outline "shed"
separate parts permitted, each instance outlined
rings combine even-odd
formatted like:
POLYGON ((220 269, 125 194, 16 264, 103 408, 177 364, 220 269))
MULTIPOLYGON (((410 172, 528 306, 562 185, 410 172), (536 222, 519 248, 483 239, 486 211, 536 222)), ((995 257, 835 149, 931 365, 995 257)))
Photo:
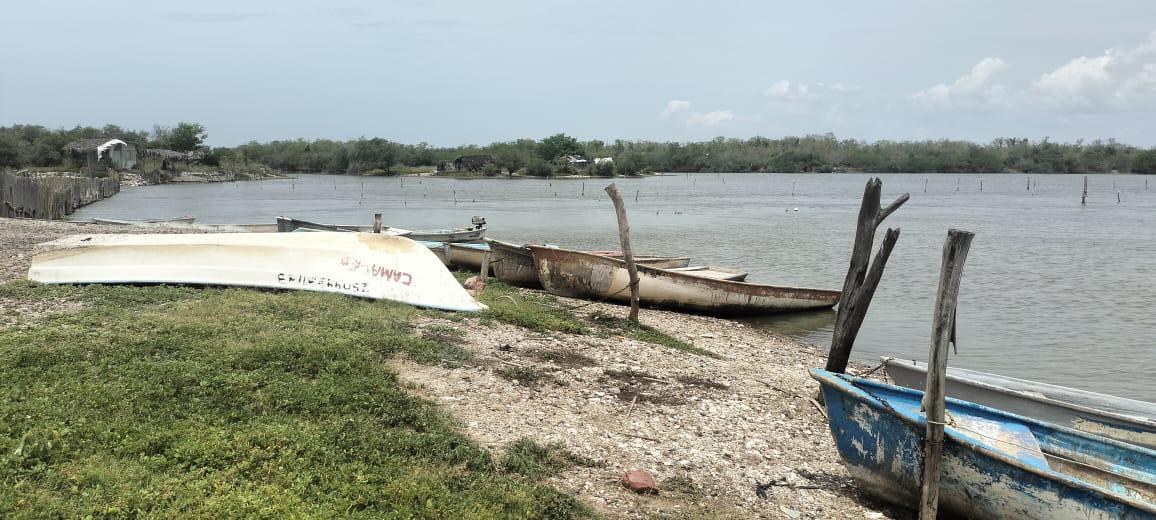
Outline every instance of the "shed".
POLYGON ((175 171, 182 164, 187 167, 203 158, 203 154, 199 151, 181 152, 165 149, 146 149, 143 153, 144 157, 158 158, 162 160, 161 170, 175 171))
POLYGON ((119 170, 131 169, 137 163, 137 150, 135 145, 119 139, 101 138, 90 138, 73 141, 63 147, 64 151, 76 157, 84 156, 86 164, 85 169, 92 173, 102 171, 110 167, 119 170))

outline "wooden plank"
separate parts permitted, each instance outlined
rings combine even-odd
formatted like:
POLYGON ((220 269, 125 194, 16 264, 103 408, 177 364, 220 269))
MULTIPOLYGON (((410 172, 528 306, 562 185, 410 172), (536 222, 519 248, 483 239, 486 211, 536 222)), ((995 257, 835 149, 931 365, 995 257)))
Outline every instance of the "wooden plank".
POLYGON ((937 515, 939 496, 939 479, 943 450, 947 361, 949 345, 955 341, 955 326, 956 310, 964 263, 974 234, 964 230, 950 229, 943 247, 943 256, 938 290, 933 318, 932 335, 926 386, 922 404, 926 419, 926 435, 924 441, 924 457, 921 484, 920 520, 934 520, 937 515))

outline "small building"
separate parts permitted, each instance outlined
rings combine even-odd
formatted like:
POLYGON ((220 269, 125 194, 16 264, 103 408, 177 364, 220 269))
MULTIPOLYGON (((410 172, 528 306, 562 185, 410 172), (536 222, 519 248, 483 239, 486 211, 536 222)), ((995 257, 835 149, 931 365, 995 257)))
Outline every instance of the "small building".
POLYGON ((589 164, 589 160, 585 157, 581 155, 567 155, 566 157, 568 165, 574 168, 578 169, 587 167, 589 164))
POLYGON ((127 170, 132 168, 138 160, 136 145, 118 139, 100 138, 79 139, 62 147, 65 152, 77 158, 83 157, 85 161, 85 170, 90 173, 100 172, 110 168, 118 170, 127 170))
POLYGON ((611 157, 600 157, 594 159, 594 164, 596 165, 605 163, 609 163, 612 164, 613 162, 613 158, 611 157))

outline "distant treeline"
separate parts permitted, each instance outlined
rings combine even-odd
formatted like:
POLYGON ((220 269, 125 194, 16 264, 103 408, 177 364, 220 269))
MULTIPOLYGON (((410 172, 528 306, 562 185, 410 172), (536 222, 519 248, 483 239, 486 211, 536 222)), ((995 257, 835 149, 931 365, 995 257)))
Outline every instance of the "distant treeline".
MULTIPOLYGON (((462 157, 488 156, 486 163, 472 174, 484 175, 521 174, 540 176, 579 174, 608 176, 658 172, 836 172, 845 171, 926 173, 941 172, 1108 173, 1112 172, 1156 174, 1156 148, 1144 149, 1119 143, 1114 140, 1068 143, 1003 137, 986 144, 948 140, 920 141, 866 141, 837 138, 831 134, 800 137, 732 139, 717 138, 706 142, 687 143, 617 140, 611 143, 598 140, 582 142, 560 133, 540 140, 523 139, 480 146, 436 147, 423 143, 410 145, 372 137, 340 142, 331 140, 252 142, 234 147, 204 148, 206 163, 238 166, 258 164, 289 172, 315 172, 389 175, 438 165, 462 157), (575 166, 566 158, 572 155, 589 158, 590 166, 575 166), (612 157, 613 162, 594 165, 594 158, 612 157)), ((89 137, 121 138, 143 147, 188 147, 204 141, 203 128, 193 123, 180 123, 174 128, 157 126, 150 132, 125 130, 113 125, 54 130, 28 124, 0 128, 0 168, 64 166, 67 160, 60 147, 72 140, 89 137)))

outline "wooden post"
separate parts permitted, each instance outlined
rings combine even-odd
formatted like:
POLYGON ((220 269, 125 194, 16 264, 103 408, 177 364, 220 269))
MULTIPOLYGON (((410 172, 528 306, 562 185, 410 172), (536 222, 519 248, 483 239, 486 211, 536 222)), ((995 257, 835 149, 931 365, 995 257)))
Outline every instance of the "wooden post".
POLYGON ((373 229, 373 233, 381 233, 382 227, 382 213, 375 213, 374 216, 373 229))
POLYGON ((882 181, 875 177, 867 182, 857 224, 850 264, 839 301, 834 332, 825 370, 842 374, 846 369, 854 342, 865 316, 890 254, 900 234, 899 229, 888 229, 881 246, 873 261, 871 256, 876 230, 883 220, 909 199, 910 195, 905 193, 885 208, 880 207, 882 181))
POLYGON ((939 497, 939 481, 943 450, 947 359, 949 343, 955 343, 955 323, 957 302, 964 263, 974 234, 967 231, 950 229, 943 247, 943 256, 938 290, 933 318, 931 347, 929 355, 926 386, 922 404, 926 419, 920 510, 919 520, 932 520, 936 519, 939 497))
POLYGON ((492 250, 485 252, 483 258, 480 269, 480 277, 483 282, 486 282, 488 279, 488 275, 490 271, 490 266, 492 258, 492 250))
POLYGON ((623 201, 616 185, 613 183, 605 188, 614 206, 617 217, 622 253, 628 270, 631 295, 631 307, 628 319, 638 324, 639 302, 639 279, 629 240, 629 225, 623 201))
POLYGON ((1083 192, 1081 200, 1081 204, 1084 205, 1086 204, 1086 200, 1088 189, 1088 179, 1086 175, 1084 178, 1083 188, 1083 192))
POLYGON ((1119 190, 1117 190, 1117 203, 1119 204, 1121 201, 1121 195, 1119 190))

